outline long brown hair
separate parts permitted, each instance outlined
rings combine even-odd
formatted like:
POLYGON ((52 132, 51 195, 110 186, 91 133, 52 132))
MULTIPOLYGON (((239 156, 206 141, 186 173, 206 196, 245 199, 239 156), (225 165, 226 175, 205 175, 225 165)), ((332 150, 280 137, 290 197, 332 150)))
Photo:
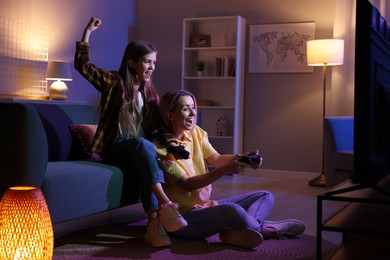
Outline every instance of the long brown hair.
MULTIPOLYGON (((140 40, 136 40, 129 43, 126 48, 124 53, 120 67, 118 71, 124 83, 124 100, 131 104, 130 109, 131 113, 137 110, 137 106, 138 100, 137 93, 134 86, 137 81, 137 77, 135 69, 128 65, 130 60, 136 62, 145 55, 152 53, 157 53, 157 49, 149 42, 140 40)), ((159 102, 159 98, 157 90, 151 79, 146 82, 142 82, 138 90, 144 95, 145 102, 144 119, 144 123, 146 128, 155 127, 149 126, 154 119, 159 102)))

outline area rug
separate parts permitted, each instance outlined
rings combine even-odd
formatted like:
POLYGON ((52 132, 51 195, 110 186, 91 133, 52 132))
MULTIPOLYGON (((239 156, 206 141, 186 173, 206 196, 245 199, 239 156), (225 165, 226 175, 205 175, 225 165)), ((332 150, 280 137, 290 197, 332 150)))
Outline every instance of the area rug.
MULTIPOLYGON (((316 241, 315 237, 303 234, 296 238, 284 239, 277 240, 273 239, 266 240, 259 246, 253 250, 249 250, 225 244, 220 241, 217 234, 204 240, 192 240, 172 238, 172 246, 164 248, 153 248, 144 240, 144 236, 146 229, 146 221, 139 221, 131 224, 120 224, 95 228, 72 233, 56 239, 53 260, 66 259, 177 259, 256 259, 279 260, 316 259, 316 241)), ((337 246, 324 240, 322 247, 325 255, 337 246)))

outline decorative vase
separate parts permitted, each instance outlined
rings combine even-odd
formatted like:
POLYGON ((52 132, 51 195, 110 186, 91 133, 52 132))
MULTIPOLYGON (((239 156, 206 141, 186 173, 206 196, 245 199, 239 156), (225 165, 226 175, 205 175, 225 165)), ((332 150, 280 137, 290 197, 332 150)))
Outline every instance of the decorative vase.
POLYGON ((204 71, 197 71, 198 78, 199 77, 203 77, 204 75, 204 71))

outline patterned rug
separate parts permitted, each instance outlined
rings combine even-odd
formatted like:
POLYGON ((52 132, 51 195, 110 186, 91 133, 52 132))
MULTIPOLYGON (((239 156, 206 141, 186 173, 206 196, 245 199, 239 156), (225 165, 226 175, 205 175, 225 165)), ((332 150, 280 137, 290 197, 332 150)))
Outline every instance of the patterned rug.
MULTIPOLYGON (((144 236, 146 229, 146 221, 141 221, 130 224, 121 224, 101 227, 75 232, 56 239, 53 260, 66 259, 177 259, 265 259, 269 260, 300 259, 316 259, 315 249, 316 247, 316 241, 315 237, 303 234, 296 238, 276 240, 272 239, 266 240, 259 246, 253 250, 249 250, 221 243, 217 234, 204 240, 192 240, 172 238, 172 246, 164 248, 154 248, 144 241, 144 236)), ((336 247, 336 245, 323 240, 323 252, 326 254, 336 247)))

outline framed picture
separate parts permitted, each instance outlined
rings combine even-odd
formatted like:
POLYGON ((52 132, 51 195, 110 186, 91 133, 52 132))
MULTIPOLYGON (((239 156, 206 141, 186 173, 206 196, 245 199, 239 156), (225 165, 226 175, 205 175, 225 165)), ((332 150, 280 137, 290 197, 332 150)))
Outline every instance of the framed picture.
POLYGON ((313 67, 307 65, 306 58, 306 41, 314 39, 315 23, 313 22, 307 22, 303 23, 291 23, 277 24, 255 25, 250 25, 249 46, 249 73, 304 73, 313 72, 313 67))
POLYGON ((211 46, 210 35, 194 34, 190 36, 190 47, 209 47, 211 46))

